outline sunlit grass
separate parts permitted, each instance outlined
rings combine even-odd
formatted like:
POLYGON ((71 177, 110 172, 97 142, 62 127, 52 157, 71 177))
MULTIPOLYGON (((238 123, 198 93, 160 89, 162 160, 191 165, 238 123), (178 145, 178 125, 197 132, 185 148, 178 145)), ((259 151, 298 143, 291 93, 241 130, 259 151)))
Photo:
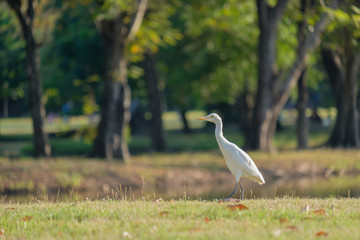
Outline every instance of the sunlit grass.
MULTIPOLYGON (((51 120, 48 118, 46 122, 46 129, 48 133, 62 132, 79 129, 93 124, 88 116, 72 116, 65 119, 61 117, 56 117, 51 120)), ((30 118, 2 118, 0 121, 0 133, 3 135, 19 135, 32 134, 32 122, 30 118)), ((177 130, 182 129, 182 124, 179 113, 174 111, 170 111, 163 114, 164 126, 166 130, 177 130)), ((200 128, 204 126, 206 122, 200 121, 195 120, 207 114, 203 111, 190 111, 187 113, 187 117, 189 120, 189 124, 191 128, 200 128)))
MULTIPOLYGON (((75 116, 77 117, 72 117, 65 121, 60 117, 55 118, 53 121, 47 121, 45 126, 48 133, 63 132, 67 131, 74 130, 90 125, 90 121, 88 117, 84 116, 75 116)), ((0 131, 2 135, 21 135, 32 134, 32 122, 30 118, 2 118, 0 121, 0 131)))
POLYGON ((228 203, 218 203, 214 201, 204 201, 184 199, 169 201, 138 200, 130 201, 115 200, 93 201, 71 201, 59 203, 43 202, 31 202, 27 204, 0 204, 0 230, 6 239, 312 239, 322 232, 327 239, 360 239, 360 214, 358 210, 359 199, 337 199, 333 198, 321 199, 277 198, 272 199, 245 200, 241 202, 249 210, 231 210, 227 208, 228 203), (308 211, 302 211, 307 207, 308 211))
MULTIPOLYGON (((164 128, 167 130, 179 130, 183 128, 183 125, 181 121, 179 113, 174 111, 168 111, 163 114, 164 128)), ((206 112, 202 111, 191 111, 187 112, 186 116, 189 122, 189 127, 195 129, 204 127, 206 123, 203 121, 198 121, 197 119, 206 115, 206 112)))

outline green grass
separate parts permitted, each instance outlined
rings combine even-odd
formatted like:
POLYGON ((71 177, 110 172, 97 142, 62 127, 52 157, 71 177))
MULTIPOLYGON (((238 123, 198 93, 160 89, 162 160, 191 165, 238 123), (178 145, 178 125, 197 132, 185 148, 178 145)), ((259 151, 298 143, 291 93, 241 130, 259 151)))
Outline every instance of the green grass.
MULTIPOLYGON (((0 131, 1 135, 7 135, 12 136, 28 134, 32 134, 32 125, 31 118, 4 118, 0 120, 0 131)), ((52 123, 46 122, 46 129, 48 133, 63 132, 79 129, 86 126, 90 126, 89 119, 85 116, 78 116, 69 118, 69 122, 63 122, 61 118, 56 118, 52 123)))
POLYGON ((228 208, 229 203, 219 203, 215 201, 185 200, 168 201, 134 200, 129 201, 121 200, 86 201, 77 202, 73 201, 56 203, 38 201, 25 204, 0 204, 0 238, 9 239, 315 239, 318 232, 323 232, 327 235, 326 239, 360 239, 360 227, 359 199, 337 199, 333 198, 323 199, 277 198, 272 199, 247 200, 240 202, 249 208, 246 210, 232 210, 228 208), (323 214, 317 214, 313 211, 323 209, 323 214), (306 205, 310 206, 308 211, 301 211, 306 205))
MULTIPOLYGON (((0 121, 0 131, 1 135, 10 136, 22 135, 27 134, 32 134, 32 125, 31 118, 2 118, 0 121)), ((55 118, 51 123, 47 121, 45 125, 48 133, 64 132, 72 130, 76 130, 91 125, 90 120, 87 116, 74 116, 69 118, 68 122, 64 122, 62 118, 60 117, 55 118)), ((163 114, 164 126, 166 130, 177 130, 182 129, 182 125, 179 114, 176 112, 170 111, 163 114)), ((203 111, 191 111, 187 113, 187 117, 189 120, 189 124, 191 128, 200 128, 204 126, 205 122, 195 120, 207 114, 203 111)))

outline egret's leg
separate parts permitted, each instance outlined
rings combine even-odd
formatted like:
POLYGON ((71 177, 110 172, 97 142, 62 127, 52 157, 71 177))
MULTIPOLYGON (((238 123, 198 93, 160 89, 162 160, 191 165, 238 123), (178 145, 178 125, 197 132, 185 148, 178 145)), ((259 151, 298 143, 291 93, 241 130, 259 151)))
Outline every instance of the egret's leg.
POLYGON ((236 181, 234 191, 227 197, 228 199, 232 196, 237 192, 237 183, 236 181))
POLYGON ((244 190, 242 185, 240 181, 239 182, 241 190, 241 200, 243 200, 244 196, 244 190))

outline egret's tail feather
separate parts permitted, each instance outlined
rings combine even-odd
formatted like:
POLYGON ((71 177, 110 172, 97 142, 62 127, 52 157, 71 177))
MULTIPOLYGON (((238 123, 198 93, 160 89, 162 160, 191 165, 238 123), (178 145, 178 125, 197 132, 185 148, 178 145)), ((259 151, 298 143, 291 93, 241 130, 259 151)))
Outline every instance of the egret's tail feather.
POLYGON ((261 185, 265 183, 265 181, 262 175, 260 174, 258 177, 258 181, 257 182, 261 185))
POLYGON ((251 180, 260 184, 261 185, 265 183, 265 181, 262 175, 260 174, 256 176, 251 176, 245 177, 251 180))

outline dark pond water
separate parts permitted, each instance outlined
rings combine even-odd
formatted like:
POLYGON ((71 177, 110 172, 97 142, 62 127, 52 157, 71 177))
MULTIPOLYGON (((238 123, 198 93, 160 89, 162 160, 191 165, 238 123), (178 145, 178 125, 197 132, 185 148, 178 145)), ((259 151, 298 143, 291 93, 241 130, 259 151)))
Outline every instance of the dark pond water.
MULTIPOLYGON (((152 199, 177 199, 181 198, 202 199, 212 200, 215 199, 221 199, 228 196, 233 190, 233 184, 202 185, 193 186, 185 186, 173 188, 169 187, 165 189, 131 189, 125 188, 121 190, 112 188, 105 185, 102 190, 83 192, 79 192, 75 190, 64 193, 50 193, 34 195, 12 195, 2 196, 3 201, 21 202, 32 201, 35 199, 44 200, 61 201, 91 199, 93 200, 106 198, 117 199, 137 199, 141 198, 152 199)), ((309 197, 313 198, 340 197, 360 197, 360 176, 346 176, 345 177, 317 178, 282 179, 270 181, 263 185, 259 185, 247 180, 241 180, 245 190, 245 199, 285 197, 309 197)), ((234 198, 240 198, 240 189, 234 198)))

